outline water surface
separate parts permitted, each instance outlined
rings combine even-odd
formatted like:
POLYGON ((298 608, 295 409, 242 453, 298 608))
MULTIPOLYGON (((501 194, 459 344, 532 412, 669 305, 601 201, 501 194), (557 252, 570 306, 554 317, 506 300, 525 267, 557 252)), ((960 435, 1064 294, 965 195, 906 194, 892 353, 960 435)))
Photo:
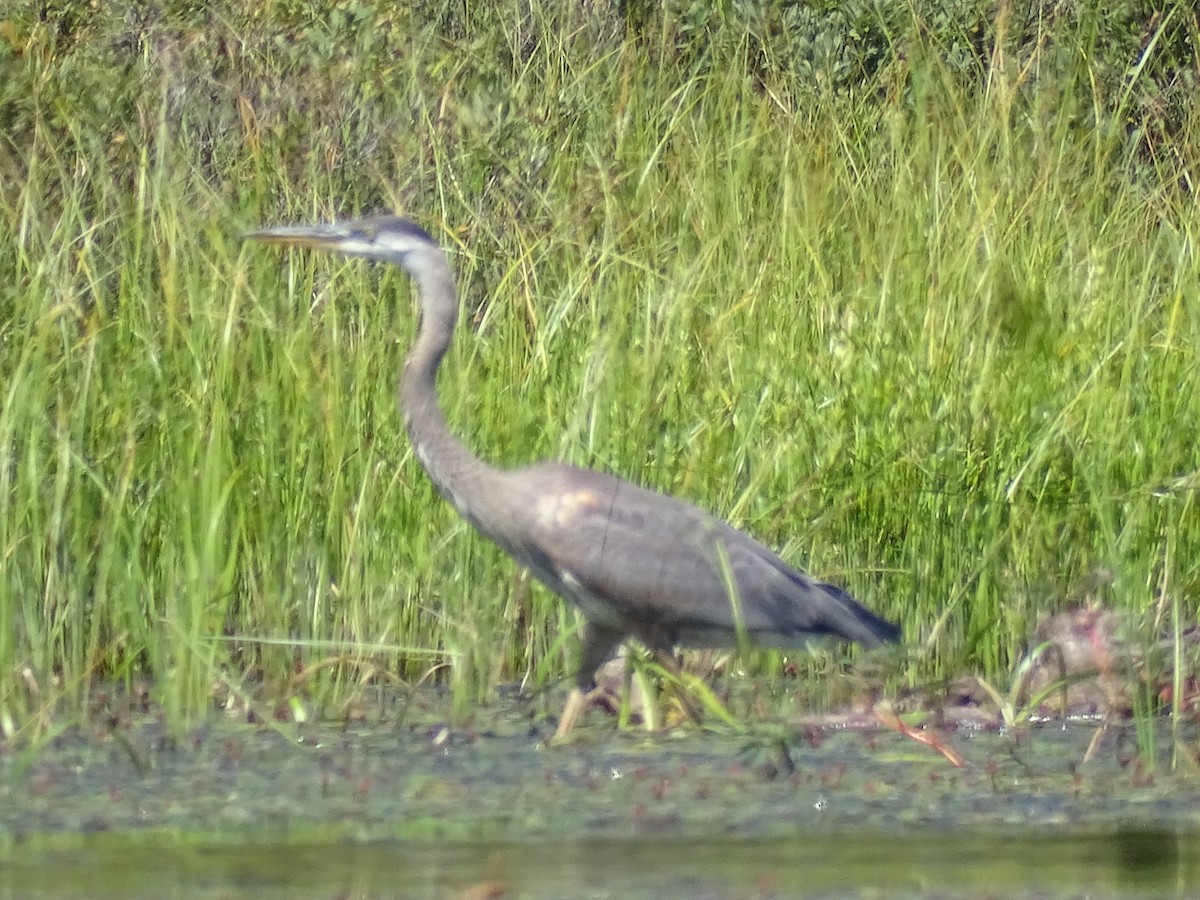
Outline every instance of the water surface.
MULTIPOLYGON (((480 717, 474 728, 454 729, 430 716, 403 724, 263 727, 219 721, 174 737, 156 720, 128 723, 117 736, 102 729, 71 729, 34 754, 0 746, 0 893, 4 896, 486 896, 502 890, 519 897, 999 896, 1086 897, 1200 896, 1200 797, 1193 769, 1170 770, 1171 742, 1165 726, 1153 733, 1154 753, 1138 757, 1138 735, 1131 726, 1045 724, 1016 733, 960 730, 943 738, 967 761, 961 770, 927 747, 891 731, 768 730, 753 737, 694 729, 652 736, 619 731, 601 717, 569 747, 546 747, 546 730, 521 706, 480 717)), ((1194 730, 1180 735, 1185 753, 1199 744, 1194 730)))

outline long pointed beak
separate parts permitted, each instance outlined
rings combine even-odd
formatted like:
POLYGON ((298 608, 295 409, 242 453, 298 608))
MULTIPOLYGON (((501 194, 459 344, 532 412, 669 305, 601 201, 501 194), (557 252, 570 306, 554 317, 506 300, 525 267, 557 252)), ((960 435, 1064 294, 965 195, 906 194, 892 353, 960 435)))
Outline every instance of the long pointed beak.
POLYGON ((337 248, 353 236, 353 227, 347 227, 348 223, 338 224, 308 225, 302 226, 283 226, 253 230, 242 234, 243 239, 269 244, 293 246, 327 248, 337 248))
POLYGON ((410 221, 393 216, 379 216, 317 225, 287 225, 253 230, 245 234, 243 238, 263 243, 295 247, 308 247, 376 261, 385 261, 404 266, 405 260, 410 253, 422 251, 430 252, 439 250, 432 238, 422 229, 410 221))

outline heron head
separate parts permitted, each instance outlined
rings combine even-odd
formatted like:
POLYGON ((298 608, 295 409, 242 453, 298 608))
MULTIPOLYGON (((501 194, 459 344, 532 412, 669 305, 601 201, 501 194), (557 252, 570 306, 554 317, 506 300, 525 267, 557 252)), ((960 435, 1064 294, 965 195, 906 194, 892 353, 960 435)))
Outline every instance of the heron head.
POLYGON ((440 251, 435 241, 423 228, 408 220, 394 216, 381 216, 319 225, 283 226, 246 232, 244 238, 264 243, 321 249, 345 255, 395 263, 410 268, 409 258, 414 252, 433 249, 440 251))

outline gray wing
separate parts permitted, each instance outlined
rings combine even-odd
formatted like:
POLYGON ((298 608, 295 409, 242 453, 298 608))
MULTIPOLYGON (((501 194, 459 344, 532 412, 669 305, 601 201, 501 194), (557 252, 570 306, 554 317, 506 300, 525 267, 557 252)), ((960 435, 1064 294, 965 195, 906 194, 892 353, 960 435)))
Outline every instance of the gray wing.
POLYGON ((636 636, 652 646, 730 646, 738 640, 729 586, 732 581, 746 634, 755 644, 797 647, 813 636, 830 636, 873 646, 899 639, 899 628, 867 610, 843 590, 805 575, 745 534, 690 505, 597 472, 556 464, 544 464, 509 474, 528 482, 527 503, 517 544, 508 548, 551 587, 576 604, 587 618, 636 636))

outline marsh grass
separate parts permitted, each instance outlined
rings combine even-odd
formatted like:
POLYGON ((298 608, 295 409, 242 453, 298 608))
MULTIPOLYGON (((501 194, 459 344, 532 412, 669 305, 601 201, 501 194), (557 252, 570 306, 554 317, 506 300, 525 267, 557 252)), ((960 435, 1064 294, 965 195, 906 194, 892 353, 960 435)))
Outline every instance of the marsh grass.
MULTIPOLYGON (((619 474, 711 509, 901 624, 912 653, 889 684, 919 684, 970 668, 1003 682, 1036 618, 1097 567, 1113 571, 1112 604, 1178 632, 1194 619, 1200 557, 1196 441, 1200 409, 1195 110, 1149 154, 1124 98, 1100 92, 1084 51, 1052 73, 996 64, 983 81, 964 84, 924 32, 863 90, 828 91, 783 75, 757 76, 733 23, 704 57, 675 54, 668 26, 628 41, 601 15, 534 4, 532 11, 458 26, 354 6, 312 21, 284 4, 249 19, 223 6, 146 25, 133 52, 118 40, 121 22, 97 14, 72 43, 17 15, 23 50, 8 57, 0 204, 0 716, 10 736, 52 715, 83 716, 95 680, 147 681, 175 723, 198 716, 217 693, 254 696, 267 712, 299 699, 326 714, 345 714, 367 680, 444 681, 462 717, 500 681, 555 682, 573 668, 575 616, 461 523, 436 496, 410 453, 395 409, 394 384, 416 311, 401 273, 327 257, 242 246, 239 233, 258 224, 395 208, 423 222, 452 253, 463 293, 463 326, 440 381, 449 419, 479 453, 500 466, 553 457, 619 474)), ((776 672, 777 653, 744 659, 745 672, 776 672)), ((801 675, 825 663, 800 658, 801 675)))

